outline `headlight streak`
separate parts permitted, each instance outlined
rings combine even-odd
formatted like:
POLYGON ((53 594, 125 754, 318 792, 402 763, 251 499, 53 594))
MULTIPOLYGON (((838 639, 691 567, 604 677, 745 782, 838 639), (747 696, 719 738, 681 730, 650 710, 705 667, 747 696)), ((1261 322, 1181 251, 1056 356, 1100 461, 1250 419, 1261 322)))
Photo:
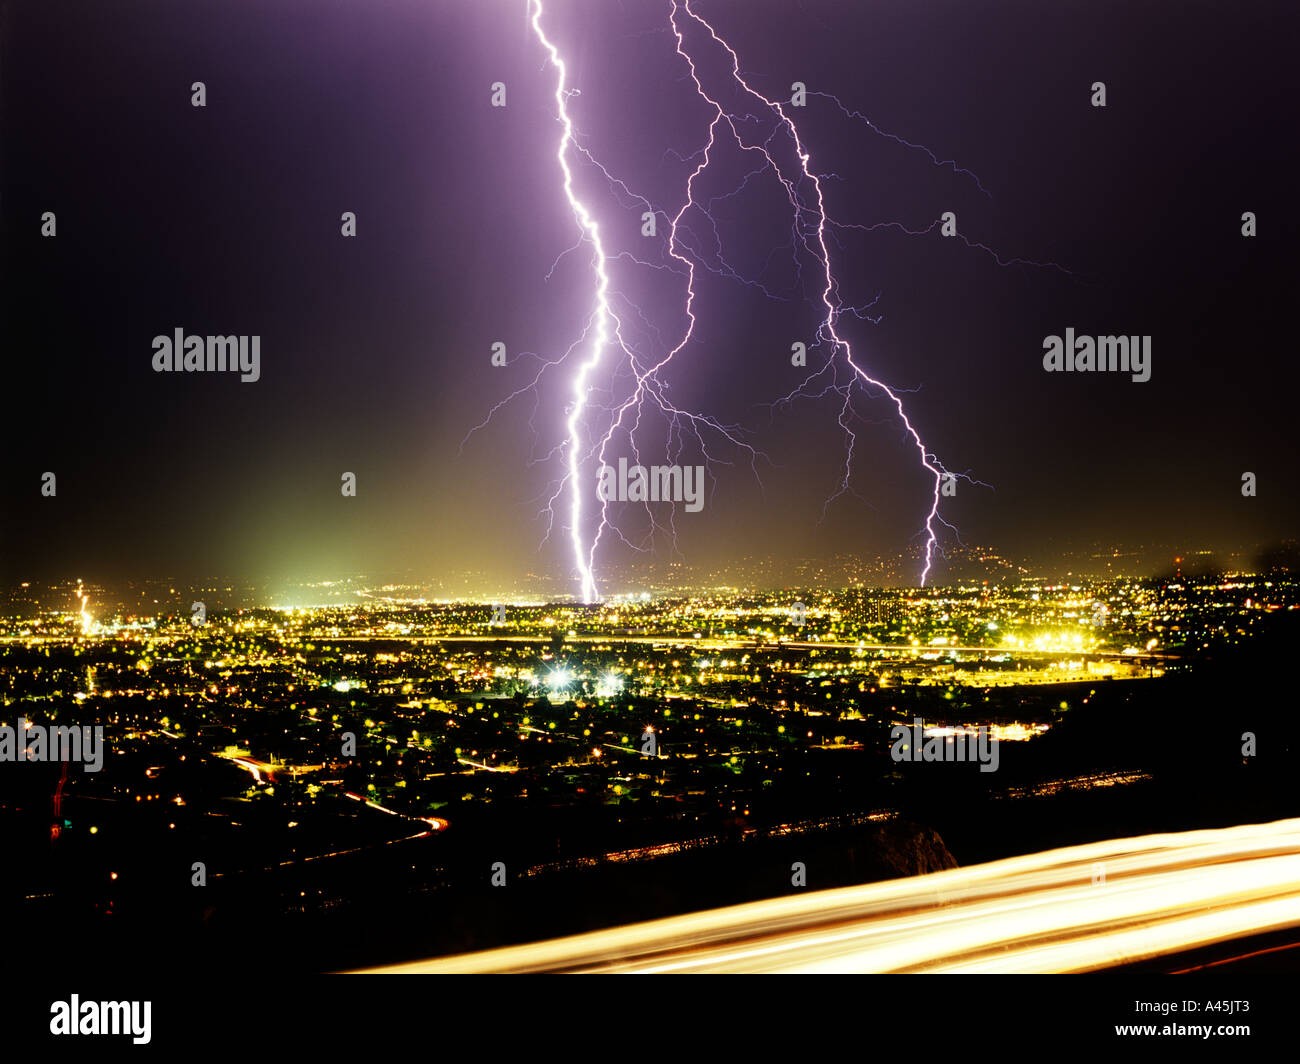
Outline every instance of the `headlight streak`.
POLYGON ((1300 818, 1268 824, 1104 841, 901 880, 796 895, 527 945, 381 968, 374 972, 843 973, 962 972, 1036 973, 1090 971, 1180 952, 1239 937, 1300 926, 1300 818), (1092 882, 1099 867, 1105 881, 1092 882))

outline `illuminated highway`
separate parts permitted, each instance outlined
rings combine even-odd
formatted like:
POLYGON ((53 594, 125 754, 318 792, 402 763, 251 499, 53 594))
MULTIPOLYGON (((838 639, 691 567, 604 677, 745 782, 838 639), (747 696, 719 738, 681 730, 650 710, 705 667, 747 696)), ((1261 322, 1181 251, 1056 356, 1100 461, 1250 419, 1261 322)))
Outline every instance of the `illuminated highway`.
MULTIPOLYGON (((914 655, 953 653, 1021 656, 1067 655, 1071 657, 1170 660, 1177 660, 1179 655, 1166 652, 1144 651, 1135 655, 1118 651, 1031 647, 890 644, 853 641, 795 641, 784 639, 756 639, 752 637, 707 637, 673 633, 642 636, 576 634, 563 636, 564 644, 633 645, 655 645, 692 648, 713 651, 727 651, 804 649, 815 650, 840 649, 867 651, 889 651, 914 655)), ((493 642, 549 644, 555 637, 543 635, 500 635, 487 633, 479 635, 342 635, 329 637, 334 642, 476 643, 493 642)))
MULTIPOLYGON (((609 646, 638 645, 678 647, 709 651, 800 650, 849 650, 865 652, 886 652, 905 657, 950 654, 1020 657, 1062 656, 1074 659, 1115 659, 1143 664, 1181 660, 1182 655, 1173 652, 1143 650, 1138 653, 1109 650, 1062 647, 1004 646, 965 646, 941 644, 907 644, 852 641, 794 641, 786 639, 757 639, 753 637, 709 637, 672 633, 643 636, 600 634, 567 634, 562 637, 563 644, 609 646)), ((383 634, 343 633, 317 636, 321 641, 329 643, 405 643, 430 645, 502 643, 547 645, 554 641, 554 635, 509 635, 488 633, 461 635, 387 633, 383 634)), ((69 644, 66 638, 40 638, 0 636, 0 644, 10 643, 35 646, 69 644)), ((159 646, 186 642, 189 635, 155 636, 150 645, 159 646)))
POLYGON ((1300 926, 1300 818, 1267 824, 1110 840, 900 880, 790 896, 532 944, 373 969, 377 973, 624 972, 652 973, 907 973, 936 972, 1033 973, 1078 972, 1109 968, 1256 934, 1300 926))

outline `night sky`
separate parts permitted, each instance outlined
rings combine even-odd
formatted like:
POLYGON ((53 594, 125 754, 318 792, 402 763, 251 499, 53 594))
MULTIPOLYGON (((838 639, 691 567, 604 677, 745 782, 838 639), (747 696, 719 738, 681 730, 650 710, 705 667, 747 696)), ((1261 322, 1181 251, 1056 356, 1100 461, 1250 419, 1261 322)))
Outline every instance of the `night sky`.
MULTIPOLYGON (((564 253, 581 235, 560 189, 554 70, 529 25, 525 1, 6 3, 0 16, 0 196, 5 351, 0 578, 251 578, 472 569, 517 584, 530 572, 573 583, 563 495, 550 542, 542 509, 560 474, 573 364, 556 367, 461 445, 488 412, 578 339, 594 299, 589 250, 564 253), (261 375, 152 372, 152 338, 175 331, 261 336, 261 375), (342 472, 357 473, 357 498, 340 496, 342 472), (41 212, 56 212, 57 237, 41 237, 41 212), (357 237, 341 236, 341 212, 357 213, 357 237), (57 472, 57 498, 39 494, 45 470, 57 472), (490 365, 493 342, 506 343, 510 365, 490 365), (206 83, 207 107, 191 106, 192 82, 206 83), (496 81, 507 84, 507 107, 489 105, 496 81)), ((1299 504, 1294 486, 1295 59, 1300 18, 1287 3, 793 3, 693 0, 737 52, 751 85, 786 102, 797 80, 957 167, 881 135, 819 95, 791 110, 838 222, 923 230, 952 210, 962 235, 1008 259, 1059 263, 1069 271, 998 263, 960 240, 890 228, 837 230, 830 254, 844 303, 869 304, 880 322, 840 319, 858 362, 902 394, 909 416, 940 461, 993 487, 962 485, 941 511, 967 541, 1038 561, 1090 540, 1242 550, 1294 535, 1299 504), (1043 338, 1070 328, 1081 334, 1152 335, 1152 379, 1043 372, 1043 338), (1258 474, 1258 498, 1240 496, 1242 472, 1258 474), (1259 236, 1241 236, 1241 212, 1257 213, 1259 236), (1090 106, 1092 82, 1106 82, 1107 107, 1090 106)), ((789 365, 792 341, 812 342, 820 317, 817 263, 791 254, 791 211, 772 172, 744 179, 757 163, 731 145, 699 180, 727 265, 772 294, 699 267, 694 337, 662 376, 673 403, 733 426, 766 455, 756 479, 746 454, 706 434, 715 480, 703 512, 676 516, 677 547, 628 510, 625 534, 653 558, 713 566, 740 556, 896 555, 917 542, 931 484, 888 401, 855 391, 853 490, 822 511, 844 474, 838 395, 769 408, 807 374, 789 365)), ((579 143, 656 209, 678 210, 711 120, 668 31, 670 1, 547 2, 542 23, 568 62, 579 143)), ((657 240, 640 235, 642 206, 574 154, 575 188, 602 226, 616 307, 640 356, 657 362, 685 330, 683 277, 632 262, 666 263, 663 215, 657 240)), ((686 216, 687 242, 719 270, 715 229, 698 213, 686 216)), ((649 414, 639 440, 645 464, 666 462, 667 426, 649 414)), ((724 83, 723 54, 694 33, 702 77, 724 83)), ((637 556, 607 536, 596 570, 637 556)), ((598 387, 626 387, 627 373, 598 374, 598 387)), ((687 437, 678 461, 705 461, 687 437)), ((809 350, 809 371, 830 352, 809 350)))

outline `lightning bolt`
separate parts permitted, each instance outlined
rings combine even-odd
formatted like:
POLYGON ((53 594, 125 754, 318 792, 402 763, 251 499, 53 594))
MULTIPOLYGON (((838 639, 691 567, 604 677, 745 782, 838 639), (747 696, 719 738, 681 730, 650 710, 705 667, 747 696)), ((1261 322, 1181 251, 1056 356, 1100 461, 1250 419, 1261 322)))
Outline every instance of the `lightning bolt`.
MULTIPOLYGON (((938 222, 914 230, 896 221, 864 225, 838 222, 828 212, 822 182, 838 175, 816 173, 810 152, 783 102, 760 93, 742 73, 738 54, 687 0, 669 0, 668 30, 698 95, 711 112, 703 145, 687 157, 668 151, 689 168, 682 202, 675 208, 656 205, 607 168, 583 142, 568 104, 579 91, 570 84, 567 63, 543 27, 543 0, 528 0, 529 23, 555 74, 554 106, 560 134, 556 148, 563 194, 578 229, 577 240, 553 262, 548 280, 562 258, 584 247, 590 250, 593 285, 592 307, 578 338, 560 358, 542 364, 530 381, 496 404, 465 439, 486 426, 497 412, 524 393, 534 393, 548 371, 566 365, 581 350, 568 387, 564 439, 541 460, 562 459, 564 471, 546 501, 547 541, 556 525, 555 507, 567 493, 567 534, 583 603, 597 602, 596 556, 604 535, 611 534, 638 550, 610 518, 607 500, 602 499, 591 536, 584 535, 583 491, 593 462, 603 468, 614 439, 625 433, 636 463, 641 462, 637 436, 649 410, 657 410, 667 420, 667 459, 675 463, 690 435, 707 461, 707 469, 726 463, 706 442, 710 434, 748 455, 756 480, 761 453, 747 442, 741 429, 674 405, 663 373, 670 363, 696 338, 697 269, 704 269, 779 300, 760 277, 745 277, 727 261, 713 208, 717 202, 740 195, 757 176, 771 171, 784 190, 791 209, 790 250, 799 285, 804 285, 802 251, 815 265, 820 319, 811 349, 825 349, 825 363, 770 408, 833 394, 842 397, 836 419, 845 437, 843 472, 837 489, 826 499, 822 515, 837 498, 850 492, 858 440, 853 427, 855 386, 870 399, 884 399, 914 451, 929 488, 929 501, 917 537, 925 539, 920 585, 928 580, 938 548, 938 525, 957 533, 939 514, 943 478, 951 475, 979 485, 966 473, 950 474, 926 445, 902 401, 907 392, 870 373, 839 326, 843 315, 878 323, 871 311, 880 296, 857 306, 842 301, 830 249, 837 230, 898 229, 911 236, 932 234, 938 222), (624 251, 609 255, 593 212, 575 188, 575 164, 593 167, 624 205, 634 201, 668 222, 663 258, 656 263, 624 251), (635 303, 612 286, 610 263, 624 258, 637 267, 676 274, 684 280, 683 328, 671 344, 635 303), (726 142, 757 161, 732 192, 704 201, 697 198, 697 183, 726 142), (749 104, 738 114, 708 91, 700 72, 704 48, 711 46, 724 57, 730 86, 749 104), (628 339, 624 319, 614 308, 621 300, 662 345, 663 357, 646 356, 628 339), (602 399, 625 375, 628 382, 623 398, 602 399), (597 371, 612 373, 608 386, 597 383, 597 371), (698 215, 709 227, 699 232, 691 224, 698 215), (594 424, 609 418, 603 432, 594 424)), ((829 93, 810 92, 832 101, 848 119, 864 123, 881 137, 928 156, 933 165, 970 178, 984 195, 990 196, 977 175, 925 147, 888 132, 829 93)), ((1029 265, 1069 272, 1057 264, 1003 257, 958 233, 962 242, 991 256, 999 266, 1029 265)), ((646 502, 651 538, 661 528, 646 502)))
POLYGON ((76 594, 78 601, 80 622, 83 634, 90 634, 94 628, 95 623, 87 607, 89 597, 79 579, 76 594))
MULTIPOLYGON (((555 503, 568 490, 568 537, 584 603, 598 601, 594 561, 603 535, 612 529, 627 544, 636 548, 609 521, 607 500, 601 499, 600 518, 590 541, 584 545, 582 493, 584 465, 592 458, 603 468, 611 442, 621 430, 626 432, 637 463, 641 463, 636 438, 646 402, 651 402, 668 420, 668 459, 675 460, 684 445, 685 435, 690 432, 711 466, 723 460, 709 450, 705 434, 712 433, 748 453, 754 470, 761 455, 741 437, 739 428, 677 406, 669 398, 659 372, 689 343, 694 331, 694 261, 679 252, 677 223, 690 204, 690 195, 674 220, 668 249, 678 268, 687 275, 686 332, 664 357, 656 361, 639 358, 624 334, 624 322, 613 308, 609 258, 594 215, 575 190, 570 154, 586 158, 609 180, 622 185, 581 144, 567 103, 575 91, 569 84, 567 67, 558 48, 542 28, 543 8, 541 0, 529 0, 530 24, 556 75, 555 105, 561 133, 556 153, 563 177, 562 190, 581 234, 571 251, 584 244, 590 245, 595 283, 594 306, 581 339, 558 361, 545 363, 530 383, 495 406, 479 429, 510 399, 534 388, 548 369, 565 361, 580 344, 589 343, 587 355, 579 364, 573 378, 566 421, 566 439, 563 449, 566 470, 545 508, 553 517, 555 503), (610 424, 603 434, 591 432, 584 437, 584 416, 594 410, 592 377, 607 350, 614 346, 635 380, 626 399, 602 410, 610 415, 610 424)), ((659 527, 647 502, 652 534, 659 527)), ((707 154, 695 174, 707 166, 707 154)), ((656 265, 633 258, 646 267, 656 265)))
MULTIPOLYGON (((934 525, 939 519, 939 499, 945 471, 928 449, 907 414, 900 395, 882 381, 870 375, 855 358, 849 340, 840 334, 835 324, 845 309, 839 298, 826 232, 829 223, 820 176, 810 167, 811 156, 801 138, 797 128, 780 101, 762 96, 741 74, 738 55, 710 24, 693 10, 689 0, 672 0, 671 22, 678 52, 688 64, 696 90, 715 110, 716 118, 710 128, 710 142, 718 121, 725 121, 742 151, 760 150, 786 190, 794 216, 798 241, 820 264, 824 282, 820 297, 826 313, 818 329, 818 341, 828 340, 831 349, 828 365, 841 353, 848 368, 868 388, 883 394, 890 401, 918 453, 920 464, 932 480, 931 501, 924 520, 925 559, 919 582, 923 587, 931 569, 937 538, 934 525), (700 79, 694 57, 687 48, 680 19, 683 13, 704 29, 729 58, 733 81, 770 113, 775 114, 789 138, 798 161, 798 177, 789 176, 768 149, 775 133, 762 144, 746 144, 737 119, 706 91, 700 79), (812 187, 812 207, 804 203, 794 182, 805 181, 812 187), (804 224, 805 215, 812 213, 811 225, 804 224)), ((845 473, 839 490, 829 501, 849 490, 856 436, 850 422, 851 386, 843 388, 844 401, 837 419, 847 438, 845 473)))
POLYGON ((574 192, 573 173, 568 160, 569 152, 574 143, 574 127, 567 105, 569 94, 567 68, 556 46, 550 40, 541 26, 542 8, 541 0, 531 0, 531 27, 546 51, 556 72, 555 102, 563 133, 556 155, 563 174, 563 190, 572 212, 593 251, 593 268, 597 281, 593 322, 596 333, 587 356, 581 363, 573 382, 572 401, 567 421, 567 481, 571 486, 570 499, 569 530, 575 564, 579 573, 583 603, 595 602, 597 592, 591 556, 584 552, 581 535, 582 521, 582 497, 579 465, 582 439, 579 427, 590 389, 588 378, 599 362, 609 341, 610 325, 613 315, 609 300, 608 260, 601 239, 598 225, 587 208, 574 192))

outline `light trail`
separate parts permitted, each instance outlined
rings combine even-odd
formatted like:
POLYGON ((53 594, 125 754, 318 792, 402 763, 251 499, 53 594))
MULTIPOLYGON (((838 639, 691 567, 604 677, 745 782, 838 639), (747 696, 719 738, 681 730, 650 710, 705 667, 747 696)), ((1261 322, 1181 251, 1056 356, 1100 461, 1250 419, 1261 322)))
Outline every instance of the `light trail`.
MULTIPOLYGON (((728 650, 738 651, 802 649, 835 649, 894 652, 889 656, 918 658, 924 655, 965 653, 981 655, 1008 655, 1013 658, 1039 656, 1060 656, 1068 660, 1111 659, 1139 663, 1182 660, 1182 654, 1161 651, 1144 651, 1136 655, 1118 651, 1028 647, 1008 649, 1004 646, 976 646, 946 645, 941 647, 859 642, 771 640, 756 641, 754 637, 742 638, 695 637, 687 634, 668 634, 649 636, 627 636, 603 634, 574 634, 564 636, 564 644, 594 644, 602 646, 651 645, 713 651, 728 650)), ((487 643, 504 643, 550 645, 554 637, 541 635, 498 635, 489 633, 472 635, 342 635, 328 637, 331 643, 380 642, 427 644, 452 643, 482 644, 487 643)))
POLYGON ((1253 935, 1300 927, 1300 818, 1266 824, 1109 840, 901 880, 802 894, 520 946, 372 969, 376 973, 599 972, 684 973, 910 973, 933 972, 1040 973, 1082 972, 1114 967, 1253 935))
POLYGON ((260 783, 274 780, 273 767, 269 764, 249 758, 220 752, 217 756, 233 763, 251 773, 255 782, 260 783))

